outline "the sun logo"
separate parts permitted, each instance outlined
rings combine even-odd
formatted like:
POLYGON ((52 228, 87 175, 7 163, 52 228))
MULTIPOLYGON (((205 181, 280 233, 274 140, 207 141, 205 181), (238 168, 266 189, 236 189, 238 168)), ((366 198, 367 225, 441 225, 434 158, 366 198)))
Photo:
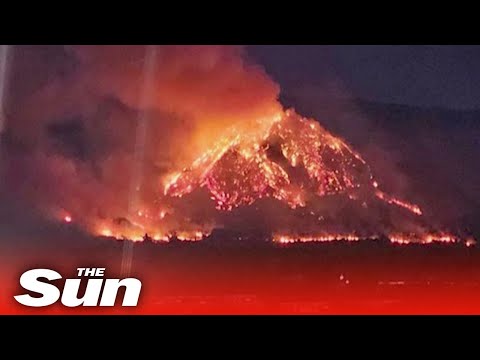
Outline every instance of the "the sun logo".
POLYGON ((55 285, 48 282, 49 281, 59 280, 63 277, 57 271, 46 269, 34 269, 24 272, 20 278, 20 284, 24 289, 42 295, 39 297, 34 297, 28 294, 14 296, 15 300, 23 305, 31 307, 45 307, 53 304, 61 298, 61 303, 65 306, 69 307, 86 306, 114 306, 118 291, 121 286, 125 287, 125 291, 122 303, 122 306, 135 306, 137 305, 142 285, 141 281, 135 278, 113 279, 103 279, 105 268, 77 268, 78 279, 66 279, 62 292, 55 285), (78 299, 78 294, 82 279, 79 277, 100 277, 88 279, 85 292, 82 298, 78 299), (48 281, 40 281, 40 279, 45 279, 48 281))

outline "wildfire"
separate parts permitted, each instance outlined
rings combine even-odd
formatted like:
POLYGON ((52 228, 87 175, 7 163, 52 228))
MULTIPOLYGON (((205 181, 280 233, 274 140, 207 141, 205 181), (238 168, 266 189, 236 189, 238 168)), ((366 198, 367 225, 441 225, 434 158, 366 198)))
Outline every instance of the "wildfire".
POLYGON ((220 139, 214 147, 197 158, 192 164, 181 171, 170 174, 164 182, 164 194, 176 197, 181 197, 199 187, 204 187, 208 189, 219 210, 230 210, 241 205, 248 205, 263 197, 272 197, 285 202, 292 208, 305 206, 305 192, 312 191, 319 196, 345 192, 349 189, 358 188, 371 179, 370 171, 364 160, 344 142, 330 134, 315 121, 298 116, 295 112, 288 110, 280 117, 274 121, 266 134, 255 139, 238 135, 228 135, 220 139), (304 184, 297 185, 292 182, 288 167, 301 167, 307 172, 307 178, 304 184), (275 158, 272 154, 277 148, 284 159, 275 158))
POLYGON ((292 235, 294 236, 288 235, 274 235, 272 241, 276 243, 285 244, 297 243, 320 242, 327 242, 340 241, 355 242, 361 240, 362 238, 358 236, 351 234, 324 234, 320 235, 298 236, 292 235))
POLYGON ((375 195, 380 199, 390 204, 396 205, 400 207, 404 208, 413 213, 417 215, 422 215, 422 212, 420 208, 416 205, 405 202, 395 198, 380 191, 376 191, 375 195))
MULTIPOLYGON (((313 242, 331 242, 338 241, 355 242, 361 240, 377 240, 380 238, 376 235, 360 237, 352 234, 329 234, 309 235, 305 236, 301 235, 295 235, 277 234, 273 236, 273 242, 281 244, 306 243, 313 242)), ((407 245, 410 244, 421 244, 425 245, 435 243, 441 243, 448 244, 459 243, 462 241, 459 237, 446 233, 428 233, 423 235, 411 234, 393 234, 388 236, 389 241, 393 244, 407 245)), ((465 241, 465 246, 470 247, 476 244, 476 241, 472 238, 470 238, 465 241)))
POLYGON ((199 241, 204 239, 210 235, 210 232, 201 230, 181 231, 169 233, 151 232, 151 234, 133 230, 113 230, 110 228, 104 227, 99 229, 96 233, 99 236, 111 238, 118 240, 130 240, 136 242, 141 242, 149 239, 154 242, 169 242, 175 238, 181 241, 199 241))
MULTIPOLYGON (((460 238, 457 237, 451 234, 447 234, 443 233, 439 234, 434 234, 428 233, 430 234, 425 234, 421 236, 414 234, 394 234, 389 237, 391 242, 395 244, 400 244, 402 245, 416 243, 424 244, 441 243, 456 243, 460 242, 460 238)), ((471 246, 466 243, 465 244, 467 246, 471 246)))
MULTIPOLYGON (((346 194, 351 200, 356 201, 360 199, 355 190, 362 188, 367 190, 372 196, 388 204, 400 207, 418 216, 423 215, 420 207, 389 195, 379 189, 379 184, 374 178, 369 167, 362 157, 343 141, 335 137, 313 120, 301 117, 290 109, 281 116, 269 121, 271 125, 266 132, 252 137, 238 132, 233 128, 228 131, 217 141, 215 145, 200 155, 188 166, 163 178, 163 192, 165 196, 180 198, 199 188, 204 188, 208 190, 217 210, 230 211, 237 207, 252 204, 259 199, 267 197, 274 198, 287 204, 293 209, 307 206, 307 199, 329 195, 346 194), (303 169, 303 178, 293 180, 293 169, 303 169)), ((174 238, 180 241, 199 241, 208 237, 210 232, 203 230, 193 230, 179 229, 175 231, 161 231, 162 224, 168 212, 164 209, 153 212, 140 208, 130 222, 132 226, 125 228, 101 226, 97 233, 103 236, 141 241, 147 238, 157 242, 169 242, 174 238)), ((365 239, 375 240, 380 237, 376 235, 363 237, 350 233, 321 233, 304 235, 278 234, 272 235, 272 242, 282 244, 343 241, 356 242, 365 239)), ((461 241, 458 237, 445 233, 407 234, 401 233, 388 234, 389 241, 393 244, 408 244, 457 243, 461 241)), ((473 246, 476 242, 471 239, 465 242, 466 246, 473 246)), ((70 222, 72 218, 66 216, 65 221, 70 222)))
POLYGON ((219 140, 215 146, 198 157, 190 166, 169 175, 164 182, 164 194, 176 197, 181 197, 200 187, 207 188, 218 210, 228 211, 243 205, 249 205, 259 199, 266 197, 273 197, 288 204, 291 208, 306 207, 307 193, 313 193, 316 197, 345 193, 352 199, 356 199, 351 190, 373 186, 375 196, 388 204, 398 206, 417 215, 423 215, 419 206, 396 198, 381 191, 378 182, 374 180, 369 167, 363 158, 342 140, 332 135, 314 120, 301 117, 292 110, 287 110, 282 116, 275 119, 265 135, 254 139, 243 137, 233 130, 219 140), (301 183, 293 183, 290 170, 294 168, 302 168, 308 176, 301 183), (282 156, 271 156, 276 148, 282 156))
POLYGON ((206 233, 196 230, 198 231, 189 231, 191 232, 185 231, 180 232, 176 235, 179 241, 199 241, 203 239, 209 235, 210 234, 206 233))
MULTIPOLYGON (((119 240, 129 240, 139 242, 149 239, 154 242, 162 242, 167 243, 174 239, 184 242, 194 242, 203 240, 209 237, 211 233, 209 231, 199 230, 180 231, 169 233, 153 233, 153 235, 143 234, 139 232, 132 231, 120 232, 104 227, 98 230, 98 235, 119 240)), ((307 243, 355 242, 362 240, 379 240, 379 235, 361 236, 351 233, 324 233, 304 235, 298 234, 289 234, 275 233, 271 239, 273 243, 282 244, 307 243)), ((440 233, 427 233, 420 235, 412 233, 396 233, 388 235, 388 240, 393 244, 405 245, 414 244, 428 245, 435 243, 451 244, 458 243, 462 243, 462 238, 449 233, 442 232, 440 233)), ((472 236, 463 242, 466 247, 470 247, 476 245, 476 241, 472 236)))

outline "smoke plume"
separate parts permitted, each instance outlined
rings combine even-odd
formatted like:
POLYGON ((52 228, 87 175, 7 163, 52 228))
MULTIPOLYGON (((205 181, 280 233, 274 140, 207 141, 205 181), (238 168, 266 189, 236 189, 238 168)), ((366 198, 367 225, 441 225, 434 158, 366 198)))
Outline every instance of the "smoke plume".
POLYGON ((133 192, 138 191, 138 208, 147 207, 158 208, 161 177, 171 170, 187 164, 213 144, 229 129, 246 134, 258 134, 270 127, 269 120, 282 109, 277 100, 279 88, 259 67, 248 62, 241 47, 209 46, 72 46, 60 47, 20 46, 14 48, 11 61, 12 74, 7 93, 5 130, 3 146, 8 153, 5 163, 8 186, 37 206, 45 207, 54 217, 68 213, 80 222, 112 217, 127 218, 132 196, 132 182, 141 177, 133 192))

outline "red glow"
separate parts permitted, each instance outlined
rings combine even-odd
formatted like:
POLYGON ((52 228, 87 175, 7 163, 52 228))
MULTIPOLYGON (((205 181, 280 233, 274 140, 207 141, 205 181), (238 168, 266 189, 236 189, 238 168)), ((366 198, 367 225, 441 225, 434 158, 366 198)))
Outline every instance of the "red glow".
POLYGON ((116 276, 121 260, 121 247, 112 252, 115 246, 93 252, 88 247, 76 253, 60 251, 53 255, 45 251, 32 251, 19 258, 18 253, 3 253, 10 256, 0 263, 0 280, 4 287, 0 297, 0 314, 7 314, 480 314, 480 271, 477 251, 473 248, 447 248, 447 244, 437 248, 423 247, 416 249, 409 247, 397 247, 375 251, 373 255, 366 253, 352 257, 339 248, 337 253, 322 251, 323 247, 334 249, 336 244, 323 244, 314 247, 324 256, 307 256, 303 253, 273 247, 269 250, 259 250, 253 258, 249 252, 228 253, 223 251, 220 257, 214 250, 209 251, 200 244, 180 244, 178 248, 164 248, 154 245, 145 248, 136 243, 132 276, 142 280, 143 290, 138 307, 132 308, 115 307, 111 308, 87 307, 67 308, 59 304, 43 308, 29 308, 16 303, 13 297, 21 292, 18 281, 22 269, 29 269, 34 262, 48 264, 67 277, 75 277, 75 268, 84 266, 86 258, 106 266, 108 276, 116 276), (447 249, 450 255, 447 261, 440 255, 447 249), (150 261, 153 254, 156 261, 150 261), (61 253, 62 261, 57 260, 61 253))

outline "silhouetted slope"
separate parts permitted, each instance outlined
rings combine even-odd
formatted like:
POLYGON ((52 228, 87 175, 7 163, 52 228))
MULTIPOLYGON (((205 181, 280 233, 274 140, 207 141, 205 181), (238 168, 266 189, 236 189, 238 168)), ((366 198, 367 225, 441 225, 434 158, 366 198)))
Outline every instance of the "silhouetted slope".
POLYGON ((387 189, 413 199, 421 204, 440 222, 450 222, 480 232, 480 226, 477 221, 480 217, 480 110, 456 110, 437 108, 421 108, 402 105, 377 103, 361 100, 326 100, 322 98, 316 98, 314 94, 309 96, 288 94, 284 97, 285 102, 307 116, 315 117, 328 129, 345 139, 355 147, 370 164, 375 175, 387 189))

